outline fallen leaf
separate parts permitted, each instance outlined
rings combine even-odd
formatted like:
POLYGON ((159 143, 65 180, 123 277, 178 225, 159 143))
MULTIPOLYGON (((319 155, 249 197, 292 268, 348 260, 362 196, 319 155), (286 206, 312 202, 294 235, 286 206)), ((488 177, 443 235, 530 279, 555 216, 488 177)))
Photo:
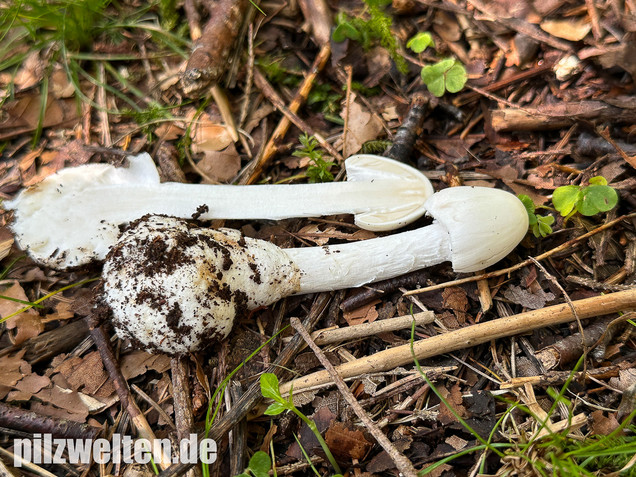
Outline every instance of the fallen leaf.
POLYGON ((449 287, 444 289, 442 293, 443 303, 443 307, 457 311, 465 312, 469 309, 468 298, 466 292, 463 288, 457 287, 449 287))
POLYGON ((590 413, 590 417, 592 418, 592 422, 591 427, 593 435, 606 436, 610 434, 620 426, 620 424, 616 417, 616 414, 612 412, 606 417, 603 410, 596 410, 590 413))
POLYGON ((219 182, 227 183, 237 175, 241 167, 241 159, 233 143, 230 143, 224 150, 218 151, 205 151, 204 156, 201 160, 197 162, 197 166, 207 175, 212 179, 219 182))
POLYGON ((378 312, 376 308, 377 303, 378 304, 382 302, 379 300, 375 300, 371 302, 356 309, 342 313, 344 318, 350 326, 365 323, 370 323, 376 320, 378 316, 378 312))
MULTIPOLYGON (((463 418, 468 417, 468 413, 463 404, 462 391, 457 383, 450 388, 450 390, 444 387, 439 387, 438 390, 448 403, 459 416, 463 418)), ((443 425, 446 425, 458 422, 455 416, 444 403, 440 403, 438 419, 443 425)))
POLYGON ((505 298, 512 302, 523 306, 530 309, 539 309, 544 307, 546 303, 555 299, 555 295, 550 292, 546 292, 541 289, 534 292, 534 293, 527 289, 522 288, 518 286, 512 285, 503 293, 505 298))
POLYGON ((591 30, 591 23, 585 16, 577 19, 553 19, 545 20, 539 24, 541 29, 553 36, 571 41, 581 41, 591 30))
POLYGON ((31 367, 22 357, 27 350, 23 349, 13 355, 5 355, 0 357, 0 368, 2 371, 0 374, 0 399, 3 399, 13 388, 17 382, 21 380, 25 376, 31 374, 31 367))
MULTIPOLYGON (((365 110, 361 104, 357 103, 354 99, 355 95, 352 94, 349 109, 348 128, 346 132, 346 143, 342 149, 349 155, 357 153, 361 148, 364 143, 376 139, 382 130, 382 125, 379 119, 365 110)), ((341 115, 344 120, 345 107, 341 115)))
POLYGON ((229 130, 227 126, 215 122, 207 113, 203 113, 197 121, 191 131, 192 149, 194 153, 209 151, 220 151, 228 147, 233 141, 229 130))
MULTIPOLYGON (((9 319, 5 322, 6 328, 10 330, 16 329, 16 333, 13 338, 14 344, 19 344, 30 338, 37 336, 44 330, 44 325, 38 313, 32 308, 27 310, 9 319)), ((0 299, 0 316, 5 317, 15 312, 24 308, 24 304, 4 299, 0 299)), ((23 289, 16 280, 11 286, 2 292, 3 295, 12 298, 27 301, 27 297, 23 289)))
POLYGON ((124 355, 121 359, 120 366, 121 371, 126 380, 128 380, 138 376, 144 374, 149 370, 153 370, 159 373, 162 373, 170 369, 170 359, 168 356, 159 354, 155 355, 139 350, 124 355))
POLYGON ((349 430, 342 422, 333 422, 331 426, 327 429, 325 436, 325 440, 329 448, 339 457, 343 460, 349 461, 351 459, 362 460, 373 444, 366 439, 360 430, 349 430))
POLYGON ((99 352, 94 351, 82 357, 76 356, 71 356, 54 368, 54 373, 60 373, 65 379, 69 387, 73 390, 100 397, 109 397, 115 390, 104 369, 99 352))

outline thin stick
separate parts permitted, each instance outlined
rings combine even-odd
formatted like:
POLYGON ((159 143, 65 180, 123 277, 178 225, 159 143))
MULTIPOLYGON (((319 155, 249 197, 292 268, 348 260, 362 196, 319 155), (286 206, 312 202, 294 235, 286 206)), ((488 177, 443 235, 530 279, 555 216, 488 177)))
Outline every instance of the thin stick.
MULTIPOLYGON (((262 154, 256 159, 248 176, 242 184, 251 184, 257 181, 266 166, 277 152, 277 146, 289 129, 291 122, 287 117, 283 117, 280 121, 266 145, 262 154)), ((331 50, 328 41, 321 49, 314 61, 310 70, 305 77, 289 106, 288 110, 295 114, 306 99, 316 77, 326 64, 330 56, 331 50)))
POLYGON ((292 123, 301 130, 315 137, 320 145, 334 157, 343 161, 342 155, 334 148, 319 134, 314 131, 309 124, 296 115, 296 113, 286 106, 283 100, 269 83, 259 70, 255 68, 254 75, 255 83, 271 103, 292 123))
POLYGON ((434 322, 434 313, 430 311, 426 311, 410 315, 406 315, 388 319, 381 320, 373 322, 333 329, 318 330, 312 334, 312 339, 319 345, 331 344, 370 336, 385 332, 403 329, 410 328, 413 322, 418 326, 434 322))
POLYGON ((393 446, 391 442, 381 430, 376 425, 371 419, 351 392, 346 384, 322 351, 313 340, 298 318, 292 317, 289 322, 302 337, 324 367, 335 383, 346 402, 347 402, 366 428, 387 453, 391 458, 402 475, 406 477, 416 477, 417 473, 409 460, 393 446))
MULTIPOLYGON (((117 365, 115 357, 108 338, 101 326, 96 326, 96 319, 90 315, 87 319, 89 326, 91 336, 100 354, 104 367, 112 381, 122 406, 128 413, 137 431, 139 437, 147 439, 151 442, 155 442, 155 435, 144 415, 139 408, 132 397, 126 381, 117 365)), ((154 456, 154 458, 160 457, 157 463, 161 469, 167 469, 171 464, 171 458, 162 451, 160 456, 154 456)))
MULTIPOLYGON (((568 304, 560 304, 462 328, 415 342, 413 347, 416 359, 424 359, 450 352, 471 347, 499 338, 511 336, 544 327, 573 321, 575 318, 568 304)), ((385 371, 412 362, 413 357, 411 353, 410 343, 392 348, 341 365, 335 368, 342 379, 374 372, 385 371)), ((575 301, 572 303, 580 319, 587 319, 636 308, 636 289, 619 292, 575 301)), ((295 393, 310 387, 330 383, 331 375, 325 371, 320 371, 280 385, 281 394, 288 393, 292 385, 295 393)))
POLYGON ((573 239, 536 257, 527 259, 511 267, 504 269, 447 282, 406 292, 402 295, 406 296, 418 294, 452 286, 455 286, 483 279, 488 279, 508 274, 531 264, 535 261, 540 261, 566 249, 581 241, 607 229, 624 220, 636 217, 636 213, 631 213, 617 218, 600 226, 593 230, 573 239))

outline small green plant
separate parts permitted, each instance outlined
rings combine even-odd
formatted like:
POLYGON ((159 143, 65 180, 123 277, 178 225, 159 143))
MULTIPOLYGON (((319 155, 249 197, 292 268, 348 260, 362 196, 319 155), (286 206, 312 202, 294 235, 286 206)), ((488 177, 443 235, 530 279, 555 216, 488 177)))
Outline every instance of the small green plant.
POLYGON ((607 181, 602 175, 590 178, 588 186, 571 185, 559 187, 554 191, 552 201, 555 208, 562 216, 568 219, 577 212, 585 216, 592 216, 600 212, 607 212, 616 206, 618 201, 618 195, 615 189, 607 185, 607 181))
POLYGON ((536 207, 532 199, 526 195, 522 194, 517 196, 525 207, 528 214, 529 222, 529 226, 536 238, 545 237, 553 232, 551 227, 555 220, 555 219, 552 215, 542 216, 536 214, 536 207))
POLYGON ((368 49, 374 44, 378 43, 387 50, 400 72, 405 73, 409 70, 405 59, 399 54, 397 41, 391 30, 392 20, 385 11, 386 7, 391 4, 391 0, 364 0, 369 18, 365 19, 361 16, 352 17, 343 12, 339 12, 336 17, 336 26, 332 34, 332 39, 336 42, 344 42, 347 38, 355 41, 360 42, 364 49, 368 49))
POLYGON ((555 209, 542 206, 537 207, 529 196, 521 194, 517 196, 524 205, 528 213, 530 229, 537 238, 546 236, 552 233, 551 227, 555 220, 551 215, 543 216, 536 214, 536 209, 541 208, 558 211, 565 221, 578 212, 585 216, 592 216, 598 213, 609 211, 617 205, 618 197, 616 190, 609 186, 606 179, 601 176, 591 177, 587 186, 570 185, 558 187, 553 194, 552 201, 555 209))
MULTIPOLYGON (((467 80, 467 74, 465 68, 461 62, 454 58, 445 58, 433 64, 424 66, 421 70, 420 74, 423 82, 434 96, 441 97, 447 91, 451 93, 455 93, 462 90, 467 80)), ((420 53, 430 46, 434 48, 435 44, 432 35, 428 32, 419 32, 407 42, 407 47, 416 53, 420 53)))
POLYGON ((432 94, 437 97, 442 97, 446 90, 450 93, 455 93, 462 90, 467 80, 467 74, 463 64, 454 58, 446 58, 432 65, 428 65, 422 68, 421 73, 421 78, 424 83, 432 94))
POLYGON ((430 46, 434 48, 435 44, 434 40, 432 36, 429 32, 419 32, 411 38, 407 43, 406 46, 416 53, 421 53, 427 49, 430 46))
POLYGON ((235 477, 269 477, 269 472, 272 467, 272 461, 269 455, 262 451, 258 451, 250 458, 247 469, 242 473, 235 477))
POLYGON ((330 170, 335 164, 334 162, 323 160, 323 151, 318 148, 318 142, 314 136, 309 136, 305 133, 298 138, 302 146, 292 153, 297 157, 308 157, 312 163, 307 169, 305 174, 308 178, 310 183, 325 182, 333 181, 334 177, 330 170))
POLYGON ((329 461, 339 476, 341 471, 336 461, 313 420, 304 415, 301 411, 297 409, 293 402, 292 392, 291 391, 288 399, 283 398, 280 392, 278 377, 272 373, 264 373, 260 379, 261 393, 263 397, 271 399, 274 401, 264 412, 266 415, 275 416, 287 411, 290 411, 297 415, 310 429, 316 437, 329 461))

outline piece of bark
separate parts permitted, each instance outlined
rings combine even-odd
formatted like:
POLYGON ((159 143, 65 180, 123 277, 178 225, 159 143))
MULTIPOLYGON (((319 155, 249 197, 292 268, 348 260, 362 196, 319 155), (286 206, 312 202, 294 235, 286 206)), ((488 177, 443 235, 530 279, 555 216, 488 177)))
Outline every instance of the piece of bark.
POLYGON ((210 87, 218 83, 228 66, 227 61, 230 55, 244 17, 244 13, 248 6, 248 0, 219 0, 211 13, 211 17, 208 21, 203 30, 201 37, 194 43, 192 52, 181 79, 181 85, 185 94, 191 97, 199 96, 210 87))
POLYGON ((559 341, 536 352, 535 356, 543 365, 546 370, 550 370, 567 363, 574 361, 580 357, 584 350, 595 344, 601 337, 606 330, 608 325, 613 319, 605 319, 594 323, 584 329, 583 332, 584 338, 582 338, 581 333, 575 333, 559 341))
MULTIPOLYGON (((382 155, 403 162, 410 162, 416 139, 421 136, 424 121, 430 110, 429 97, 422 93, 416 93, 411 101, 409 110, 406 115, 402 124, 398 129, 395 135, 393 145, 382 155)), ((436 101, 432 106, 435 106, 436 101)))
MULTIPOLYGON (((491 111, 491 125, 495 132, 514 131, 528 131, 554 129, 565 127, 575 122, 584 120, 593 121, 610 121, 614 124, 620 122, 636 122, 636 108, 632 101, 625 101, 624 106, 616 106, 600 100, 591 100, 578 102, 566 102, 542 105, 536 108, 507 108, 491 111)), ((614 104, 618 103, 613 99, 614 104)))
POLYGON ((100 433, 102 429, 66 419, 61 419, 49 416, 42 415, 32 411, 28 411, 20 408, 2 403, 0 403, 0 427, 17 430, 30 433, 50 434, 54 437, 58 438, 79 439, 95 439, 100 433))

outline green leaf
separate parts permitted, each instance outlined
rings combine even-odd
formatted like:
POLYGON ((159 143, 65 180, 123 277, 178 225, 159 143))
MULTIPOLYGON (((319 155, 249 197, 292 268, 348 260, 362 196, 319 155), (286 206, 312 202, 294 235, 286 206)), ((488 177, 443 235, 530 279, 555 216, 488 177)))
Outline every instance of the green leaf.
POLYGON ((264 414, 272 416, 278 415, 288 410, 288 408, 286 405, 276 402, 270 405, 264 412, 264 414))
POLYGON ((604 185, 604 186, 608 185, 607 180, 602 176, 596 176, 589 179, 589 184, 592 185, 604 185))
POLYGON ((606 185, 591 185, 584 188, 582 192, 582 199, 579 206, 579 212, 585 216, 591 216, 601 212, 605 212, 610 210, 615 207, 618 201, 618 194, 613 188, 606 185))
POLYGON ((535 209, 535 205, 532 199, 528 196, 524 194, 519 194, 517 197, 522 203, 526 209, 527 212, 530 216, 530 214, 534 214, 535 209))
POLYGON ((462 64, 453 58, 446 58, 434 64, 423 67, 421 71, 421 76, 422 80, 432 94, 437 97, 441 97, 447 89, 450 92, 456 92, 462 89, 465 83, 467 78, 465 69, 462 64))
POLYGON ((272 466, 272 462, 270 456, 266 453, 262 451, 257 451, 251 458, 249 462, 249 468, 256 477, 263 477, 268 476, 268 473, 272 466))
POLYGON ((466 71, 464 67, 460 62, 456 62, 448 71, 446 74, 446 90, 451 93, 456 93, 462 90, 467 80, 467 75, 466 71))
POLYGON ((545 237, 553 232, 551 225, 554 223, 555 219, 553 216, 537 216, 537 224, 540 237, 545 237))
POLYGON ((338 43, 345 41, 347 38, 357 42, 361 39, 361 35, 359 31, 350 23, 346 21, 337 25, 332 34, 332 40, 338 43))
POLYGON ((260 378, 261 393, 263 397, 273 399, 276 401, 280 402, 282 399, 279 389, 279 383, 278 379, 276 375, 272 373, 263 373, 260 378))
POLYGON ((575 207, 580 199, 580 186, 570 185, 568 186, 563 186, 559 187, 554 191, 552 199, 553 205, 562 216, 567 216, 575 207))
POLYGON ((407 42, 406 46, 416 53, 421 53, 429 46, 436 47, 432 35, 428 32, 419 32, 414 36, 407 42))
POLYGON ((236 477, 250 477, 249 474, 243 472, 243 473, 237 475, 236 477))

